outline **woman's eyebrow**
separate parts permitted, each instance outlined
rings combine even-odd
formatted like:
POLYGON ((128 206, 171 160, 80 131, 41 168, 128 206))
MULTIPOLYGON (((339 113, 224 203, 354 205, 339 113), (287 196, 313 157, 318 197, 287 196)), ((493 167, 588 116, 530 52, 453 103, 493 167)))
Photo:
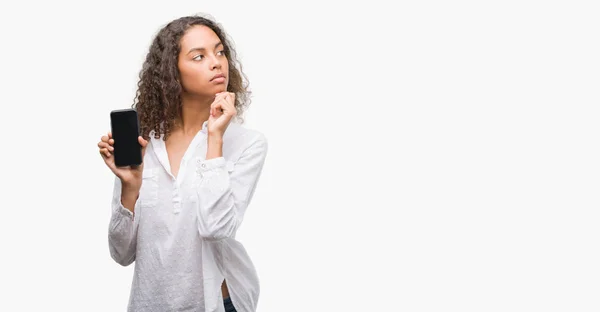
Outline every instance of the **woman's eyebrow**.
MULTIPOLYGON (((203 47, 197 47, 190 49, 190 51, 186 54, 188 54, 195 51, 203 51, 207 50, 203 47)), ((222 42, 218 42, 214 47, 215 49, 220 45, 222 45, 222 42)))

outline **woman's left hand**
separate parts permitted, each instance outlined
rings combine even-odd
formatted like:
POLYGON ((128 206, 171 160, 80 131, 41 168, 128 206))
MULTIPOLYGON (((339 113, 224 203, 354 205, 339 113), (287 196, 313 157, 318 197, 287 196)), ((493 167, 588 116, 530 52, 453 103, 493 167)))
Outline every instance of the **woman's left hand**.
POLYGON ((208 121, 207 128, 209 135, 222 137, 226 130, 233 117, 237 112, 235 108, 235 93, 227 92, 223 92, 216 94, 215 99, 210 108, 210 115, 208 121))

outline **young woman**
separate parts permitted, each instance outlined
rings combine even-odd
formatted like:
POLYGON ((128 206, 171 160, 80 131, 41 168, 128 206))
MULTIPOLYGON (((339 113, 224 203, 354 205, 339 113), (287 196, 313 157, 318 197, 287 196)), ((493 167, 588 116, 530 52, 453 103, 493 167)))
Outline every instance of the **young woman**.
POLYGON ((230 41, 220 25, 210 19, 192 15, 174 20, 161 29, 153 41, 141 72, 134 107, 139 114, 141 135, 138 139, 143 155, 143 164, 136 167, 116 167, 114 161, 114 141, 109 131, 97 145, 105 163, 116 176, 108 238, 111 257, 124 267, 135 262, 128 311, 230 311, 247 312, 256 310, 259 293, 259 283, 255 269, 243 246, 235 238, 258 182, 267 153, 267 141, 263 133, 245 128, 231 120, 241 117, 250 100, 246 81, 230 41))

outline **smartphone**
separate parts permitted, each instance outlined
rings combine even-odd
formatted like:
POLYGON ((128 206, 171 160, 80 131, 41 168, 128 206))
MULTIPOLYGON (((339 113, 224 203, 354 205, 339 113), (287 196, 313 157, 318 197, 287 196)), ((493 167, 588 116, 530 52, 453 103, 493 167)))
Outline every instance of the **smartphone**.
POLYGON ((135 166, 142 164, 142 150, 138 140, 140 133, 139 121, 137 112, 133 109, 122 109, 111 111, 110 116, 112 137, 114 140, 114 149, 113 154, 116 167, 135 166))

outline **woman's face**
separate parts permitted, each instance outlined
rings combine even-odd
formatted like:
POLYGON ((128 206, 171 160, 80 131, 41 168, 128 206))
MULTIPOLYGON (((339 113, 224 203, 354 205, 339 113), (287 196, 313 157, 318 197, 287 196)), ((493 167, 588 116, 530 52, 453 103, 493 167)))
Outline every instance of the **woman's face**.
POLYGON ((212 97, 217 93, 222 92, 227 90, 228 81, 228 61, 224 52, 224 47, 221 41, 214 31, 208 27, 201 25, 195 25, 188 29, 181 39, 180 43, 181 49, 178 58, 178 67, 180 72, 181 82, 184 92, 197 96, 212 97))

